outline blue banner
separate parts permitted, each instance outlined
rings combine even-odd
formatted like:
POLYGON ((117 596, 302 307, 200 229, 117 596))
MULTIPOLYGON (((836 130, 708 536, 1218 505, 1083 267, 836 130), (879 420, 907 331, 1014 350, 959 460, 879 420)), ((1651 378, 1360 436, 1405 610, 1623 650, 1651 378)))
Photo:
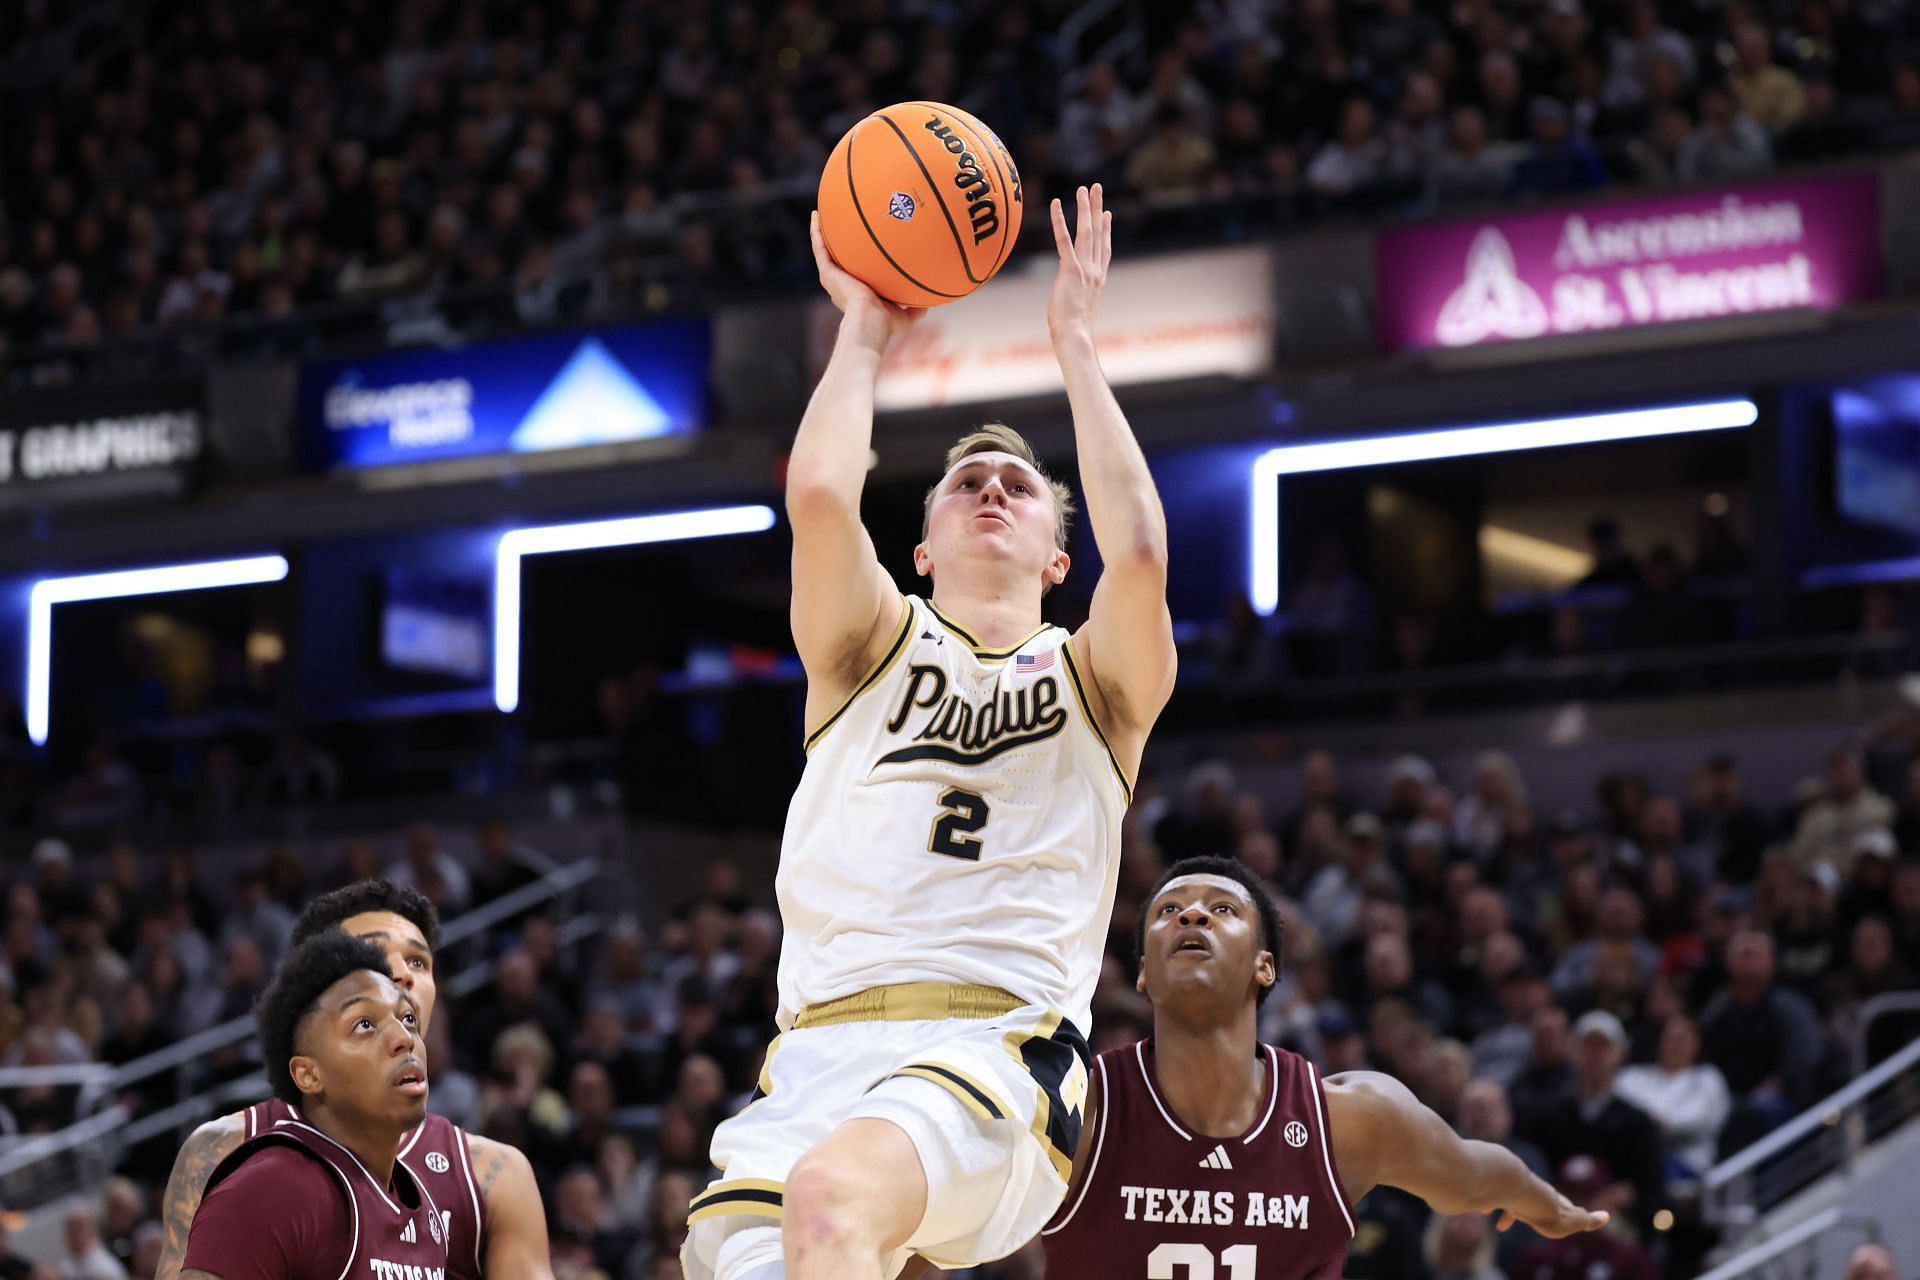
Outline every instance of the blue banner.
POLYGON ((703 425, 708 409, 709 323, 702 317, 481 343, 457 349, 425 349, 308 365, 301 378, 301 466, 306 470, 356 469, 495 453, 549 451, 694 432, 703 425))

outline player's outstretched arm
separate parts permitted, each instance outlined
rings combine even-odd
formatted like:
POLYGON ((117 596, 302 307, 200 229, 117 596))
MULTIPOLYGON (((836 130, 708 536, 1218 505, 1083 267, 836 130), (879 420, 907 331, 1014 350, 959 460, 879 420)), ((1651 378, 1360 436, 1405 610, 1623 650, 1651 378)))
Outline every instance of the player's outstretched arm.
POLYGON ((553 1280, 548 1231, 538 1185, 526 1156, 510 1145, 469 1134, 467 1147, 485 1209, 485 1251, 483 1274, 490 1280, 553 1280))
POLYGON ((177 1155, 162 1197, 162 1218, 165 1230, 163 1252, 155 1273, 155 1280, 184 1280, 182 1269, 191 1228, 207 1182, 216 1167, 245 1141, 245 1121, 238 1113, 203 1123, 191 1133, 177 1155))
POLYGON ((1415 1194, 1441 1214, 1501 1212, 1497 1226, 1504 1231, 1519 1220, 1551 1239, 1603 1227, 1610 1215, 1582 1208, 1530 1172, 1514 1154, 1495 1144, 1460 1138, 1440 1116, 1424 1105, 1397 1079, 1378 1072, 1354 1071, 1326 1078, 1325 1084, 1335 1161, 1349 1196, 1356 1201, 1375 1185, 1390 1185, 1415 1194))
POLYGON ((924 313, 887 303, 834 262, 823 241, 816 212, 810 231, 820 282, 842 314, 833 353, 803 417, 788 460, 786 506, 793 534, 791 623, 797 650, 809 677, 809 729, 816 714, 826 715, 859 680, 899 619, 901 606, 894 584, 882 568, 859 514, 871 443, 875 387, 882 355, 890 341, 924 313))
POLYGON ((1145 732, 1172 691, 1177 655, 1166 601, 1167 539, 1164 512, 1142 451, 1101 369, 1094 344, 1093 320, 1111 260, 1111 214, 1104 209, 1102 187, 1098 184, 1076 191, 1076 230, 1069 235, 1066 213, 1057 199, 1049 208, 1060 264, 1048 306, 1049 331, 1072 411, 1079 467, 1089 518, 1103 565, 1084 632, 1086 656, 1114 727, 1145 732))

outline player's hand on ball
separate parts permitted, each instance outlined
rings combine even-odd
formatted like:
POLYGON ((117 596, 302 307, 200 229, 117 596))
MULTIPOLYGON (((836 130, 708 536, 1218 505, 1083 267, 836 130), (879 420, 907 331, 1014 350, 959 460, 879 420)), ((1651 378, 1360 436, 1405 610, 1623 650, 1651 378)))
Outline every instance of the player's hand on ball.
POLYGON ((863 324, 863 332, 880 348, 925 315, 925 309, 903 307, 880 298, 869 286, 839 266, 826 246, 821 232, 819 212, 815 211, 810 219, 810 238, 821 284, 837 308, 847 317, 863 324))
POLYGON ((1511 1228, 1517 1221, 1521 1221, 1546 1238, 1559 1239, 1575 1234, 1601 1229, 1610 1219, 1609 1212, 1589 1210, 1575 1203, 1563 1194, 1556 1191, 1554 1195, 1555 1202, 1550 1213, 1523 1217, 1508 1209, 1501 1212, 1496 1224, 1498 1230, 1504 1232, 1511 1228))
POLYGON ((1061 200, 1051 202, 1050 214, 1060 265, 1048 304, 1048 329, 1056 341, 1067 336, 1091 335, 1095 308, 1106 283, 1111 256, 1111 213, 1104 209, 1102 185, 1096 183, 1090 188, 1082 186, 1076 191, 1077 227, 1070 237, 1061 200))

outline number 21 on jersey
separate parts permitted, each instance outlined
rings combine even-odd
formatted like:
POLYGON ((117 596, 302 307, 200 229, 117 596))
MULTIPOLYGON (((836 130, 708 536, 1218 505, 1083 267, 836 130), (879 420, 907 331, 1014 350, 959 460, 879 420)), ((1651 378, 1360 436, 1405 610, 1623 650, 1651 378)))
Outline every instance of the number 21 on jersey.
MULTIPOLYGON (((1148 1255, 1146 1280, 1216 1280, 1214 1255, 1207 1245, 1163 1242, 1148 1255)), ((1222 1251, 1218 1259, 1225 1268, 1225 1280, 1255 1280, 1257 1269, 1257 1246, 1252 1244, 1238 1244, 1222 1251)))

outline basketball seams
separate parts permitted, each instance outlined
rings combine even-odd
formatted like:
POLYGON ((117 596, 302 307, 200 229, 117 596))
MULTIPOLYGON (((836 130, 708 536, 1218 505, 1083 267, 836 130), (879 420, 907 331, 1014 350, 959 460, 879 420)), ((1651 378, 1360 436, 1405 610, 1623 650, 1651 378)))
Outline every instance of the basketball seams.
MULTIPOLYGON (((999 181, 999 193, 1011 216, 1013 198, 1011 182, 1001 167, 1001 163, 992 142, 980 133, 977 120, 954 109, 929 102, 918 101, 905 104, 942 110, 955 117, 954 124, 972 134, 982 153, 986 155, 999 181)), ((992 266, 988 271, 987 278, 991 279, 1005 261, 1015 237, 1010 215, 1001 235, 1002 246, 992 266)))
MULTIPOLYGON (((875 232, 865 212, 854 173, 854 152, 861 126, 856 126, 854 133, 847 141, 846 156, 846 169, 850 201, 871 243, 893 269, 905 280, 926 293, 945 299, 955 299, 967 295, 948 293, 928 286, 902 267, 875 232)), ((893 122, 877 114, 863 121, 862 125, 876 119, 885 121, 900 136, 904 147, 921 169, 931 186, 933 180, 909 142, 893 122)), ((935 185, 935 203, 946 213, 944 204, 935 185)), ((946 215, 951 230, 953 225, 950 215, 946 215)), ((961 254, 964 265, 964 249, 961 254)))
MULTIPOLYGON (((928 168, 904 130, 888 116, 877 113, 867 119, 882 121, 893 131, 914 163, 919 169, 934 194, 934 203, 940 210, 949 228, 964 272, 970 282, 977 286, 985 281, 974 275, 967 251, 945 199, 945 193, 928 168)), ((849 152, 849 179, 852 180, 851 146, 849 152)), ((866 223, 865 213, 861 210, 862 222, 866 223)), ((964 296, 940 294, 945 297, 964 296)), ((888 255, 889 263, 894 260, 888 255)))

